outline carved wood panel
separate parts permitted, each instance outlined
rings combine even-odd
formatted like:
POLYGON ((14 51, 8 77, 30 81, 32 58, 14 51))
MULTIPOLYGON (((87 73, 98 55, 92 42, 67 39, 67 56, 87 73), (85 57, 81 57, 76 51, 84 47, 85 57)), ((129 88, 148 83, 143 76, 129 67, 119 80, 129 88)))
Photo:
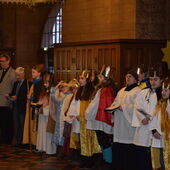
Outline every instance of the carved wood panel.
POLYGON ((140 64, 144 64, 150 66, 154 62, 159 62, 162 57, 161 48, 165 47, 166 41, 152 41, 148 42, 147 40, 125 40, 127 41, 119 40, 114 41, 106 42, 105 41, 97 42, 69 44, 60 44, 55 46, 54 55, 55 76, 57 80, 69 80, 73 78, 78 78, 82 71, 83 70, 89 70, 94 69, 98 71, 100 70, 103 64, 110 65, 112 69, 112 73, 111 75, 120 86, 122 86, 124 81, 124 76, 128 69, 136 67, 140 64))

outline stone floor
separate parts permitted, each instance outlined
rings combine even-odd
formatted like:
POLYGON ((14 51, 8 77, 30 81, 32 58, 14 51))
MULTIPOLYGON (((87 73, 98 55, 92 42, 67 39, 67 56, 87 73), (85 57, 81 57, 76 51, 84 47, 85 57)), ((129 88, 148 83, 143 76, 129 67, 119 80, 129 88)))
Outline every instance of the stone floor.
POLYGON ((48 155, 36 152, 30 152, 30 150, 28 150, 18 147, 14 147, 10 145, 3 145, 1 143, 0 148, 0 170, 79 170, 78 165, 78 163, 74 163, 70 161, 66 160, 62 160, 56 157, 56 155, 54 156, 48 156, 48 155))

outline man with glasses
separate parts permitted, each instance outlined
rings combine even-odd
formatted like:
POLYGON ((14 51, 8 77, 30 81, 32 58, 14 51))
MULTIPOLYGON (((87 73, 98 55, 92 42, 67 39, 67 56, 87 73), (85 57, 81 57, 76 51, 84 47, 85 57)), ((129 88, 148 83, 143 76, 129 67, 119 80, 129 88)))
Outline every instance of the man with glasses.
POLYGON ((10 107, 10 102, 5 96, 5 94, 7 94, 11 92, 15 79, 15 71, 10 65, 10 56, 5 54, 1 54, 0 57, 0 64, 1 68, 0 73, 0 143, 11 143, 12 137, 12 128, 13 130, 12 121, 12 113, 10 107))

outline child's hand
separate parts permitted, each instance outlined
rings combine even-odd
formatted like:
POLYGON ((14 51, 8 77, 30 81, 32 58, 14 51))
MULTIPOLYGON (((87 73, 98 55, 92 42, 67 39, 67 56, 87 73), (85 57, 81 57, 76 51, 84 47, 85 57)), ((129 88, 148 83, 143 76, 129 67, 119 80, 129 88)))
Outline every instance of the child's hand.
POLYGON ((142 122, 143 125, 147 125, 149 122, 150 118, 148 117, 147 117, 143 119, 142 122))
POLYGON ((65 82, 61 80, 57 85, 56 88, 60 88, 58 87, 63 85, 62 84, 65 82))
POLYGON ((156 139, 160 139, 161 137, 161 135, 156 131, 153 135, 156 139))

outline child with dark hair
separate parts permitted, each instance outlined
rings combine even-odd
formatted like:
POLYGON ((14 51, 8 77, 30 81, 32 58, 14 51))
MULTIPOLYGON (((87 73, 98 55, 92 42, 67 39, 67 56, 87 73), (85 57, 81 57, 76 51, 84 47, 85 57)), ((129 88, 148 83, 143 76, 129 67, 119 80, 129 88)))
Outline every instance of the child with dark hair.
POLYGON ((126 85, 126 86, 119 90, 117 95, 113 103, 110 108, 113 108, 114 116, 114 121, 113 142, 114 140, 113 147, 113 157, 114 155, 113 162, 113 167, 117 170, 117 169, 126 170, 135 170, 134 167, 134 156, 135 158, 134 151, 135 151, 133 143, 133 139, 135 131, 135 128, 131 126, 133 115, 134 105, 134 101, 137 95, 141 90, 138 86, 137 84, 138 80, 138 76, 135 70, 131 70, 126 73, 125 79, 126 85))
POLYGON ((93 70, 91 72, 91 78, 90 78, 92 83, 94 87, 98 87, 97 86, 99 82, 98 75, 97 71, 93 70))
POLYGON ((96 93, 95 91, 93 99, 91 102, 86 111, 87 127, 87 129, 94 130, 96 131, 97 136, 99 144, 101 147, 103 155, 104 164, 101 169, 109 169, 111 168, 112 158, 112 141, 113 127, 112 114, 105 111, 105 108, 109 107, 113 102, 115 94, 114 84, 113 80, 109 77, 110 69, 110 67, 107 67, 103 66, 103 67, 99 75, 98 74, 99 84, 97 88, 96 89, 96 93))
POLYGON ((162 95, 161 99, 157 103, 153 118, 151 122, 150 130, 152 131, 152 147, 157 149, 158 153, 155 154, 155 152, 152 153, 152 158, 154 158, 152 161, 154 169, 159 168, 163 169, 161 170, 170 169, 170 162, 169 164, 170 156, 170 81, 168 78, 163 82, 162 87, 162 95), (164 151, 164 158, 163 155, 163 149, 164 151))
MULTIPOLYGON (((150 170, 155 167, 152 167, 155 158, 153 156, 151 161, 151 151, 152 147, 154 149, 151 142, 152 138, 152 132, 150 129, 151 124, 158 101, 161 99, 162 84, 165 74, 164 76, 164 72, 162 69, 161 64, 149 69, 149 76, 150 88, 144 89, 139 93, 135 101, 135 104, 133 118, 132 125, 137 128, 136 129, 133 142, 136 146, 136 166, 137 166, 139 170, 141 170, 145 169, 150 170)), ((153 155, 157 154, 157 151, 153 154, 153 155)))
MULTIPOLYGON (((91 73, 87 71, 83 71, 79 78, 80 87, 79 87, 75 96, 75 98, 71 104, 70 108, 68 112, 69 116, 73 118, 74 120, 73 124, 76 120, 77 126, 75 127, 73 126, 72 128, 72 132, 75 133, 79 133, 80 135, 80 142, 81 160, 80 167, 83 168, 89 168, 93 166, 92 155, 100 152, 100 147, 98 143, 95 131, 89 130, 86 128, 85 111, 89 104, 91 96, 94 90, 94 86, 93 86, 91 81, 90 80, 90 75, 91 73)), ((75 145, 72 141, 73 136, 72 135, 70 146, 75 149, 76 143, 75 145)))
POLYGON ((50 88, 51 78, 50 74, 46 75, 47 76, 42 78, 44 78, 44 86, 39 98, 39 100, 36 104, 40 106, 40 112, 38 120, 38 125, 37 140, 36 149, 40 151, 41 152, 45 152, 47 154, 55 154, 56 152, 56 146, 53 142, 52 144, 52 134, 48 133, 47 130, 47 126, 49 115, 50 110, 49 109, 50 92, 49 90, 50 88))

